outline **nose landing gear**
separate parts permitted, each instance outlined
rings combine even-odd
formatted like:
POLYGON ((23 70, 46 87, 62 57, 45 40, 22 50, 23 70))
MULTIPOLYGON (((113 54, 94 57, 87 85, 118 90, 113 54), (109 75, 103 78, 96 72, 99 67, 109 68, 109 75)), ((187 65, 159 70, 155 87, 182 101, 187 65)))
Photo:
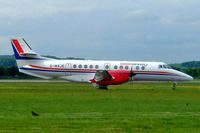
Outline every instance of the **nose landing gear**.
POLYGON ((172 90, 175 90, 177 85, 177 82, 173 82, 172 90))

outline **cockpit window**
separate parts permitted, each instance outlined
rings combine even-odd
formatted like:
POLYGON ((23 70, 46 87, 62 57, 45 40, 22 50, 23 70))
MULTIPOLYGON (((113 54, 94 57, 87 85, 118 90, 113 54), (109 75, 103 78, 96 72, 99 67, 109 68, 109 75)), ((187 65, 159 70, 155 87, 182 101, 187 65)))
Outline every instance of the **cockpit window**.
POLYGON ((158 68, 161 69, 171 69, 171 66, 167 65, 159 65, 158 68))
POLYGON ((172 69, 171 66, 167 65, 166 65, 168 69, 172 69))

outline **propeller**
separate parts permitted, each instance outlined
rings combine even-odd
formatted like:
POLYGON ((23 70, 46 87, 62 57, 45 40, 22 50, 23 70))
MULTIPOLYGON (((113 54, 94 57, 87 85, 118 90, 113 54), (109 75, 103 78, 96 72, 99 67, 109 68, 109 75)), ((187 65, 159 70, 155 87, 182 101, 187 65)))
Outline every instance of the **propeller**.
POLYGON ((132 67, 131 65, 131 70, 129 76, 129 78, 132 80, 130 81, 134 80, 131 78, 134 77, 136 75, 133 71, 132 67))

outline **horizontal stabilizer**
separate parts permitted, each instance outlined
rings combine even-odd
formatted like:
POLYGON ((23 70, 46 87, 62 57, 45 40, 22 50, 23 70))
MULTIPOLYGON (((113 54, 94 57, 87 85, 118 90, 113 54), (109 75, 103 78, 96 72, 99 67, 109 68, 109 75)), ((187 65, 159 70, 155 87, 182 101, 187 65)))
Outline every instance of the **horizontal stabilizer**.
POLYGON ((35 53, 20 53, 20 56, 26 56, 30 57, 37 56, 37 54, 35 53))

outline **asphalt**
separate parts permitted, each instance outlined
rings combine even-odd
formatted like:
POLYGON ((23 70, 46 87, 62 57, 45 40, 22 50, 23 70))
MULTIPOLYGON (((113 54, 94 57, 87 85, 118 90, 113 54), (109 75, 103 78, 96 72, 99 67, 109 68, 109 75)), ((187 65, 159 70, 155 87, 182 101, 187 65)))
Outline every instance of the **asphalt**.
MULTIPOLYGON (((45 82, 68 82, 70 81, 62 80, 0 80, 0 82, 42 82, 40 83, 45 82)), ((168 81, 132 81, 135 82, 170 82, 168 81)), ((186 81, 188 82, 195 83, 199 83, 200 81, 200 80, 195 80, 193 81, 186 81)))
POLYGON ((0 82, 67 82, 69 81, 61 80, 0 80, 0 82))

